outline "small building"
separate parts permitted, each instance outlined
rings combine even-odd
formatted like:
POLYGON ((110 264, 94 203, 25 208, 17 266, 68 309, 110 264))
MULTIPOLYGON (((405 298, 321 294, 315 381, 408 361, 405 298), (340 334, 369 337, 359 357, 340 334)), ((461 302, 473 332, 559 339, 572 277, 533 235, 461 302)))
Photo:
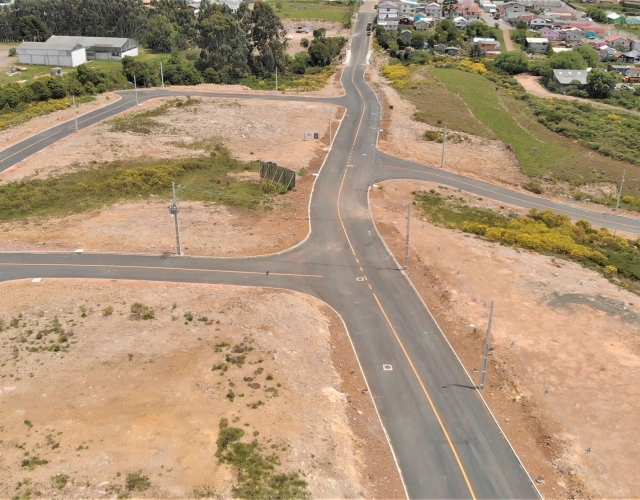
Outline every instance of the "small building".
POLYGON ((467 5, 463 6, 460 12, 461 16, 468 21, 475 21, 480 20, 482 13, 479 7, 474 4, 470 4, 472 5, 467 5))
POLYGON ((424 17, 414 23, 414 26, 416 30, 425 31, 435 26, 435 19, 434 19, 430 17, 424 17))
POLYGON ((553 69, 553 77, 556 82, 561 85, 569 85, 577 81, 581 85, 587 85, 587 76, 590 70, 575 70, 553 69))
POLYGON ((631 51, 621 54, 620 58, 619 59, 625 62, 630 63, 636 63, 640 62, 640 51, 636 50, 631 50, 631 51))
POLYGON ((445 54, 449 56, 453 56, 457 55, 460 49, 458 47, 450 46, 444 49, 445 54))
POLYGON ((640 26, 640 16, 627 16, 626 19, 626 24, 630 26, 640 26))
POLYGON ((628 72, 628 71, 633 67, 629 65, 611 64, 612 63, 608 64, 608 71, 611 72, 616 72, 624 76, 626 76, 628 72))
POLYGON ((426 5, 425 9, 425 13, 428 17, 441 18, 442 16, 442 9, 441 5, 435 2, 426 5))
POLYGON ((632 67, 630 69, 625 76, 625 80, 628 82, 640 82, 640 68, 632 67))
POLYGON ((399 17, 387 17, 382 19, 378 19, 377 25, 388 31, 397 31, 399 24, 399 17))
POLYGON ((627 38, 621 37, 617 35, 611 35, 604 39, 610 47, 612 47, 622 51, 626 51, 631 50, 632 46, 632 40, 627 38))
POLYGON ((412 26, 414 25, 414 21, 413 16, 407 15, 400 15, 399 20, 399 25, 404 26, 412 26))
POLYGON ((481 51, 483 55, 494 55, 500 52, 500 42, 495 39, 491 38, 473 38, 473 45, 476 45, 481 51))
POLYGON ((529 51, 537 53, 547 53, 549 45, 549 40, 546 38, 526 38, 526 46, 529 51))
POLYGON ((447 47, 445 44, 435 44, 433 48, 434 51, 440 53, 444 53, 447 47))
POLYGON ((543 28, 548 27, 552 27, 554 23, 551 19, 542 17, 535 17, 529 21, 529 27, 534 30, 542 29, 543 28))
POLYGON ((570 28, 564 30, 563 35, 565 42, 570 42, 579 41, 581 40, 583 36, 582 31, 576 28, 570 28))
POLYGON ((545 38, 552 42, 557 42, 563 40, 563 34, 558 30, 550 28, 544 28, 539 31, 540 37, 545 38))
POLYGON ((455 17, 452 21, 457 29, 461 30, 465 30, 471 22, 469 21, 463 17, 455 17))
POLYGON ((625 21, 625 17, 621 15, 611 11, 607 11, 606 13, 607 21, 608 22, 615 24, 624 24, 625 21))

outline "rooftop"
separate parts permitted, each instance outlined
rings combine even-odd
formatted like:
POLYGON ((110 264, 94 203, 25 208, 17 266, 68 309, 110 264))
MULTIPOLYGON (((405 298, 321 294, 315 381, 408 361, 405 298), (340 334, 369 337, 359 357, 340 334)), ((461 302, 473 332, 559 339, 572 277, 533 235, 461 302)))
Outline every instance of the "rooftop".
POLYGON ((530 44, 534 43, 548 43, 548 39, 546 38, 526 38, 526 42, 530 44))
POLYGON ((590 70, 570 70, 554 69, 553 72, 554 76, 559 83, 564 84, 569 84, 573 81, 577 80, 583 85, 587 83, 587 76, 590 70))

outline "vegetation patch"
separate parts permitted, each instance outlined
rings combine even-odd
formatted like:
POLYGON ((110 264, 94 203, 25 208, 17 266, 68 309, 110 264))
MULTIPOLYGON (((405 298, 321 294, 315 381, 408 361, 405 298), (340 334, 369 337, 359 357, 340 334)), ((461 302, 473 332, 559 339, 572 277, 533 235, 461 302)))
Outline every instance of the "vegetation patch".
POLYGON ((167 126, 152 118, 168 114, 171 109, 194 106, 202 101, 188 96, 186 100, 176 98, 170 100, 155 108, 138 113, 134 113, 115 118, 109 122, 111 125, 111 131, 118 132, 128 132, 140 135, 147 135, 158 129, 166 128, 167 126))
POLYGON ((434 224, 475 234, 499 243, 574 260, 605 275, 613 282, 640 294, 640 240, 633 242, 619 236, 614 236, 605 228, 593 229, 589 222, 582 220, 572 223, 569 217, 548 210, 542 211, 531 209, 527 218, 483 208, 471 207, 455 195, 444 196, 436 190, 415 192, 415 204, 420 207, 424 216, 434 224))
POLYGON ((255 208, 261 206, 267 209, 272 207, 273 199, 269 194, 280 192, 271 185, 239 180, 226 174, 259 169, 258 162, 242 162, 233 158, 225 148, 219 145, 208 156, 170 161, 119 161, 107 163, 48 179, 29 179, 0 185, 0 220, 12 220, 34 215, 64 215, 88 210, 124 200, 139 199, 155 195, 170 198, 172 181, 184 185, 197 187, 181 189, 180 199, 217 202, 236 207, 255 208))
POLYGON ((256 439, 248 443, 239 441, 245 435, 242 429, 230 427, 227 418, 222 418, 219 425, 220 429, 217 445, 216 456, 220 463, 227 464, 232 467, 236 475, 236 480, 232 487, 233 498, 260 499, 278 498, 283 499, 305 499, 310 498, 306 482, 300 477, 299 473, 288 473, 278 472, 277 468, 281 465, 280 457, 275 453, 267 454, 261 444, 256 439))
POLYGON ((279 17, 285 19, 316 19, 330 21, 338 21, 342 22, 348 26, 356 4, 355 0, 337 0, 329 2, 313 0, 267 0, 279 17))
MULTIPOLYGON (((25 122, 33 118, 51 113, 52 112, 69 108, 72 104, 72 98, 65 98, 61 99, 51 99, 43 102, 21 103, 14 108, 7 107, 0 110, 0 131, 25 122)), ((76 103, 87 102, 94 100, 94 96, 84 96, 84 97, 76 99, 76 103)))

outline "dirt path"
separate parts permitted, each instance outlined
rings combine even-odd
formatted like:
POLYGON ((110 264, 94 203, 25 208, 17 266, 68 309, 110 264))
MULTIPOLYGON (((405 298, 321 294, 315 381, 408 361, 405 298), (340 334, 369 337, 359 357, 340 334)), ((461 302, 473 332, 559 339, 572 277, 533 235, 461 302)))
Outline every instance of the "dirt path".
MULTIPOLYGON (((411 225, 411 255, 409 275, 473 378, 481 362, 488 315, 488 301, 496 300, 490 366, 487 387, 483 394, 517 452, 545 498, 639 498, 640 490, 636 479, 637 445, 640 440, 640 393, 636 382, 640 373, 640 300, 637 295, 617 288, 602 276, 575 263, 489 242, 469 234, 437 227, 421 220, 417 209, 411 225)), ((387 181, 383 192, 372 193, 371 204, 376 224, 397 258, 401 260, 404 254, 406 207, 413 190, 438 190, 445 196, 461 197, 470 205, 505 210, 504 206, 431 183, 416 181, 387 181)))
POLYGON ((512 51, 516 50, 516 48, 512 39, 511 40, 510 31, 512 30, 506 29, 502 29, 504 42, 505 43, 505 47, 507 51, 512 51))
POLYGON ((607 109, 623 113, 631 114, 640 116, 640 112, 598 102, 588 99, 550 92, 539 83, 542 77, 530 75, 516 75, 514 78, 522 85, 527 92, 538 97, 555 99, 580 101, 603 109, 607 109))
POLYGON ((340 319, 320 301, 292 293, 207 285, 159 284, 73 280, 45 280, 40 283, 21 281, 0 283, 3 298, 2 319, 20 318, 17 326, 0 331, 0 433, 0 497, 115 498, 115 494, 152 498, 229 498, 236 475, 231 467, 218 463, 216 455, 220 419, 227 418, 229 426, 244 430, 243 442, 257 441, 266 453, 280 456, 276 472, 300 472, 313 498, 398 498, 403 496, 398 473, 370 397, 362 392, 366 386, 340 319), (138 470, 151 484, 145 491, 126 490, 125 476, 138 470), (129 312, 136 301, 153 309, 153 320, 135 320, 129 312))

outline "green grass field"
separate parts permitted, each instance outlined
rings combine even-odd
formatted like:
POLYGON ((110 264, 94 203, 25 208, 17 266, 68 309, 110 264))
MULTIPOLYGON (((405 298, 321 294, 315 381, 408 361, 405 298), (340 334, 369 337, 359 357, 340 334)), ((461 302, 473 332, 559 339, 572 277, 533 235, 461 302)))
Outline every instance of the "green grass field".
POLYGON ((327 1, 311 0, 266 0, 273 7, 277 15, 284 19, 314 19, 344 22, 350 11, 350 6, 346 0, 327 1))

